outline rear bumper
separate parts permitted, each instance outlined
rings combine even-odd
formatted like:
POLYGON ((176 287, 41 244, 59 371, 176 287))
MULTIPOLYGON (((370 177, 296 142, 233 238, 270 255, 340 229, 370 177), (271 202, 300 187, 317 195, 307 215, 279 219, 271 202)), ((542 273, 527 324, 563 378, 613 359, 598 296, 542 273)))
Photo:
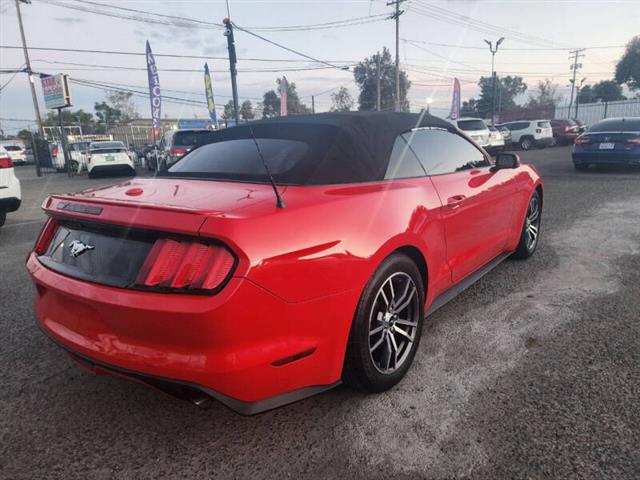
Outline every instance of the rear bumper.
POLYGON ((545 147, 550 146, 554 143, 554 138, 552 137, 545 137, 543 138, 534 138, 534 142, 537 147, 545 147))
POLYGON ((574 164, 583 165, 581 164, 598 165, 629 165, 640 166, 640 153, 636 152, 602 151, 584 151, 580 152, 572 152, 572 159, 574 164))
POLYGON ((122 163, 102 164, 93 166, 89 165, 87 168, 89 173, 96 174, 105 173, 120 172, 135 171, 134 167, 130 163, 122 163))
POLYGON ((61 275, 45 268, 32 253, 27 260, 27 267, 36 286, 35 316, 42 330, 55 341, 94 369, 99 366, 103 373, 118 374, 156 386, 157 382, 186 386, 215 398, 240 413, 255 413, 297 400, 331 387, 340 381, 346 343, 352 315, 357 301, 357 292, 347 292, 300 303, 286 302, 246 279, 234 277, 220 293, 214 296, 153 293, 122 289, 88 283, 61 275))

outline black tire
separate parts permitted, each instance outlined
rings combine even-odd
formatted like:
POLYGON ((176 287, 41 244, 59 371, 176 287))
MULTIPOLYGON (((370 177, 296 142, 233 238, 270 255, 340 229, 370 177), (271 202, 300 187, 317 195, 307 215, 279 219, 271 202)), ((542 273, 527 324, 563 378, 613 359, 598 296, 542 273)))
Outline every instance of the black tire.
POLYGON ((540 231, 542 210, 542 204, 539 192, 536 189, 530 198, 524 220, 519 243, 512 257, 516 259, 525 259, 530 257, 534 254, 539 242, 540 231), (532 242, 532 237, 535 233, 535 238, 532 242), (534 217, 534 209, 537 213, 534 217))
POLYGON ((574 163, 574 167, 576 171, 587 171, 588 169, 588 165, 586 164, 582 164, 574 163))
POLYGON ((7 215, 5 211, 0 211, 0 227, 1 227, 5 224, 7 215))
POLYGON ((533 140, 529 137, 523 137, 519 142, 520 147, 523 151, 527 151, 531 149, 533 146, 533 140))
POLYGON ((392 387, 402 379, 412 364, 420 339, 424 316, 424 290, 422 276, 412 259, 402 253, 394 253, 385 259, 375 272, 365 287, 358 304, 351 328, 343 370, 343 380, 345 384, 360 391, 371 392, 382 392, 392 387), (392 296, 387 301, 393 305, 393 298, 399 302, 397 313, 386 308, 387 296, 392 296), (395 367, 391 370, 393 350, 395 367), (402 334, 398 333, 397 328, 401 329, 402 334), (382 289, 386 296, 379 293, 382 289), (371 333, 374 329, 380 331, 371 333))

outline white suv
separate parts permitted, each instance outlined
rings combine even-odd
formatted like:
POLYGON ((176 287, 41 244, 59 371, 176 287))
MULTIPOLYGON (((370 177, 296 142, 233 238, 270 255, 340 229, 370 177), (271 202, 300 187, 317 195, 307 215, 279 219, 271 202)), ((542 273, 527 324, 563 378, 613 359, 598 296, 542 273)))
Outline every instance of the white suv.
POLYGON ((129 175, 136 175, 135 167, 127 149, 123 143, 119 141, 99 141, 90 143, 87 156, 87 168, 89 177, 94 177, 97 173, 118 172, 129 175))
POLYGON ((543 148, 554 144, 553 131, 549 120, 524 120, 506 123, 498 126, 500 127, 504 126, 510 130, 512 135, 512 143, 519 145, 522 150, 529 150, 534 147, 543 148))
POLYGON ((12 158, 4 147, 0 146, 0 227, 6 222, 6 214, 17 210, 21 203, 21 188, 20 183, 15 175, 12 158))
POLYGON ((462 118, 451 121, 458 129, 462 131, 480 146, 486 149, 490 149, 490 132, 483 119, 478 118, 462 118))

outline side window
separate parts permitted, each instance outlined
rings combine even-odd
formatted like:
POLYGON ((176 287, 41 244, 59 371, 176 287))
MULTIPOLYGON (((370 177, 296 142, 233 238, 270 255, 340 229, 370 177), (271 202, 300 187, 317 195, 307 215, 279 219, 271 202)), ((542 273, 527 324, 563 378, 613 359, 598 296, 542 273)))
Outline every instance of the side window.
POLYGON ((478 148, 461 136, 444 130, 436 129, 423 129, 403 134, 422 163, 427 175, 437 175, 490 166, 489 162, 478 148))
POLYGON ((384 179, 394 179, 418 177, 425 176, 425 172, 419 160, 409 146, 403 135, 396 138, 385 174, 384 179))

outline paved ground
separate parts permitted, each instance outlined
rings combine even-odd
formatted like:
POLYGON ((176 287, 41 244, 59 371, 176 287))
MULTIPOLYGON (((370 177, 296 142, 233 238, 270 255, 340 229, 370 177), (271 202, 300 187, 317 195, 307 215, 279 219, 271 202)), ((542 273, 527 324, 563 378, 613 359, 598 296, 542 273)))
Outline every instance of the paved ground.
POLYGON ((506 262, 429 319, 416 361, 407 378, 391 392, 368 397, 343 388, 255 417, 241 417, 218 405, 206 412, 142 386, 112 378, 88 376, 78 368, 35 327, 31 303, 33 292, 22 263, 42 224, 39 205, 47 192, 74 189, 109 181, 60 178, 35 179, 27 169, 20 170, 26 203, 0 232, 0 477, 15 479, 48 478, 336 478, 522 478, 533 479, 588 478, 636 478, 640 477, 640 206, 640 171, 573 172, 566 147, 525 153, 522 157, 536 164, 546 180, 543 240, 535 257, 525 262, 506 262))

